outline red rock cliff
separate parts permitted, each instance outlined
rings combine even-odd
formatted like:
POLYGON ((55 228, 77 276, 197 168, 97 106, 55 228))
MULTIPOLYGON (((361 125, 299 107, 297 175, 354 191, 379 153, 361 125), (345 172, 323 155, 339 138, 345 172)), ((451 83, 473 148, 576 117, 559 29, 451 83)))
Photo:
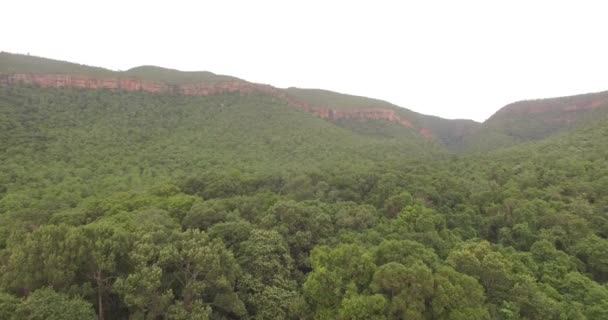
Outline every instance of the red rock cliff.
MULTIPOLYGON (((75 75, 53 74, 0 74, 0 85, 7 86, 25 84, 51 88, 61 88, 68 87, 90 89, 109 89, 131 91, 141 91, 157 93, 179 94, 197 96, 205 96, 225 92, 234 92, 247 93, 262 92, 273 96, 284 101, 288 104, 314 114, 319 117, 328 120, 351 119, 363 120, 367 119, 391 121, 410 128, 414 127, 411 121, 397 114, 395 110, 389 109, 372 107, 359 109, 333 109, 322 106, 315 106, 289 95, 284 91, 268 85, 237 80, 212 83, 199 83, 172 85, 166 83, 150 81, 132 78, 108 78, 104 79, 75 75)), ((421 129, 420 134, 429 139, 433 135, 426 129, 421 129)))

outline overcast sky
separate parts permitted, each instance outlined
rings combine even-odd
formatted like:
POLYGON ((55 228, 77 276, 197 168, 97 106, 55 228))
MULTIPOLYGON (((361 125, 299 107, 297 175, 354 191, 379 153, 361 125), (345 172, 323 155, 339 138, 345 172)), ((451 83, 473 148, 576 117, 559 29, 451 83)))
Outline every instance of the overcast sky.
POLYGON ((2 3, 0 26, 0 50, 35 55, 120 70, 146 64, 185 70, 206 70, 281 87, 319 88, 382 99, 419 112, 449 118, 469 118, 482 121, 506 104, 519 100, 608 90, 608 1, 490 1, 328 1, 250 1, 129 1, 125 0, 79 1, 54 1, 8 0, 2 3))

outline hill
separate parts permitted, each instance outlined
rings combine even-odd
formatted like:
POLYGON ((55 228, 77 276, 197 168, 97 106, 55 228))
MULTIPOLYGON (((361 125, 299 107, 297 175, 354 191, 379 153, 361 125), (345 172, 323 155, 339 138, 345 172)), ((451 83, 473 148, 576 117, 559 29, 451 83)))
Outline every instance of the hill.
MULTIPOLYGON (((75 171, 72 178, 88 185, 85 189, 106 184, 96 179, 119 178, 110 189, 115 189, 127 182, 131 187, 146 183, 144 176, 155 177, 176 178, 195 168, 205 172, 230 170, 243 173, 324 170, 334 166, 371 166, 377 163, 421 158, 442 154, 440 149, 420 139, 386 139, 358 134, 345 130, 266 95, 225 93, 206 97, 169 95, 129 92, 67 89, 63 90, 21 87, 0 88, 0 126, 3 130, 0 148, 3 152, 1 183, 12 192, 23 190, 25 198, 32 183, 40 187, 46 183, 42 177, 52 175, 52 171, 61 167, 74 169, 89 167, 86 182, 75 171)), ((5 211, 14 206, 6 204, 11 198, 0 199, 0 207, 5 211)), ((48 188, 56 188, 59 181, 49 181, 48 188)))
POLYGON ((471 121, 453 121, 420 114, 384 101, 323 90, 290 88, 280 89, 265 85, 252 83, 233 77, 216 75, 209 72, 185 72, 151 66, 137 67, 124 72, 117 72, 99 68, 94 68, 55 60, 4 53, 0 53, 0 84, 30 84, 47 87, 61 87, 100 88, 184 94, 189 95, 206 95, 221 92, 261 92, 272 95, 289 104, 328 120, 337 122, 346 128, 366 127, 360 122, 373 122, 371 126, 367 124, 368 129, 359 132, 392 136, 407 139, 415 137, 446 144, 458 138, 476 124, 471 121))
POLYGON ((467 120, 448 120, 420 114, 379 100, 320 90, 274 87, 204 72, 189 73, 148 66, 120 72, 33 57, 0 54, 0 319, 211 319, 216 320, 239 319, 604 319, 608 317, 608 140, 603 93, 517 103, 504 108, 483 124, 467 120))
POLYGON ((115 71, 103 68, 84 65, 63 61, 33 56, 0 52, 0 73, 9 74, 52 74, 77 75, 98 78, 137 78, 142 80, 166 82, 170 84, 177 84, 207 82, 216 82, 238 80, 238 78, 227 76, 219 75, 209 72, 186 72, 152 66, 143 66, 130 69, 126 71, 115 71))
POLYGON ((473 150, 487 150, 510 146, 529 141, 540 140, 573 128, 586 125, 590 121, 600 118, 604 118, 608 113, 608 92, 600 92, 573 96, 545 99, 522 101, 507 105, 499 110, 479 127, 463 139, 462 144, 464 149, 473 150))
POLYGON ((343 94, 325 90, 290 88, 285 90, 291 95, 313 105, 324 106, 336 110, 337 114, 343 113, 345 115, 337 117, 345 120, 339 122, 340 125, 356 130, 363 130, 396 137, 403 135, 411 135, 413 131, 428 140, 434 141, 448 147, 454 144, 480 124, 471 120, 450 120, 428 115, 421 114, 405 108, 400 107, 385 101, 363 97, 343 94), (376 110, 387 110, 386 116, 376 118, 387 120, 395 119, 404 126, 413 130, 400 130, 389 132, 376 124, 362 124, 361 121, 353 122, 353 119, 363 120, 373 118, 372 112, 376 110), (362 113, 366 112, 370 115, 354 116, 357 112, 362 113))
POLYGON ((381 100, 339 93, 326 90, 293 88, 281 89, 267 85, 253 83, 234 77, 214 74, 210 72, 186 72, 152 66, 143 66, 120 72, 49 59, 13 54, 2 52, 0 56, 0 84, 19 83, 31 84, 46 87, 61 87, 104 88, 205 96, 225 92, 238 92, 245 93, 258 92, 273 96, 287 104, 298 108, 359 134, 388 137, 407 140, 422 139, 441 145, 452 151, 486 151, 544 138, 582 124, 596 117, 603 117, 608 105, 608 94, 605 92, 566 97, 524 101, 505 106, 482 124, 469 120, 450 120, 418 113, 381 100))

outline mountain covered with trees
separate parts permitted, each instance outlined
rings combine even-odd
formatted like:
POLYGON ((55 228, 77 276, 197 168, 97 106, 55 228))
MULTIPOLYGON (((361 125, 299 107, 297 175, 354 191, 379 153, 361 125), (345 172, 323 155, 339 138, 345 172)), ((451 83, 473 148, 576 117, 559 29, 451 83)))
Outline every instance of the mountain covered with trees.
POLYGON ((429 116, 379 100, 314 89, 276 88, 208 72, 185 72, 149 66, 121 72, 29 56, 0 53, 0 319, 554 319, 608 319, 608 92, 519 102, 504 107, 484 123, 429 116))

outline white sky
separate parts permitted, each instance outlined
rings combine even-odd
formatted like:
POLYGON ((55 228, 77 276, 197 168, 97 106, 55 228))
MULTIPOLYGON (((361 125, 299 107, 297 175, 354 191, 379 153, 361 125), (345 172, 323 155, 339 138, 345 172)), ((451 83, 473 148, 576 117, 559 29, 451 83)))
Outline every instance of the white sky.
POLYGON ((468 118, 484 120, 505 104, 523 99, 557 96, 608 90, 608 1, 483 1, 318 1, 314 0, 298 1, 127 1, 3 0, 0 10, 0 50, 35 55, 121 70, 148 64, 184 70, 206 70, 281 87, 320 88, 382 99, 416 111, 448 118, 468 118))

